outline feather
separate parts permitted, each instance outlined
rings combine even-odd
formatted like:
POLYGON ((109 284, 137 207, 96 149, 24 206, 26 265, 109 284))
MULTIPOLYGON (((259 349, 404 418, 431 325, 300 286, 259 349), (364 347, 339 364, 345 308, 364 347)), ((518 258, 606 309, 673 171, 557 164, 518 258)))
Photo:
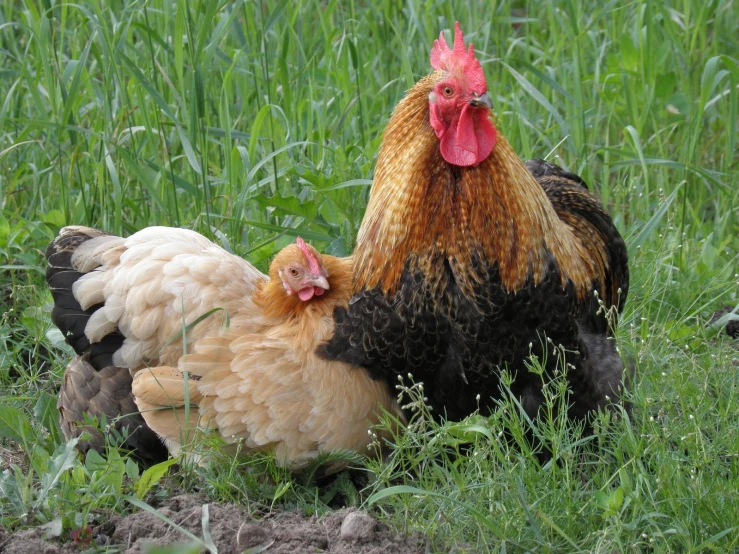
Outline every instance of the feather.
POLYGON ((203 398, 196 386, 197 379, 190 379, 186 380, 184 374, 175 368, 165 367, 143 369, 137 372, 132 385, 132 390, 137 402, 142 401, 150 405, 178 407, 184 406, 186 400, 195 405, 203 398), (186 394, 186 381, 188 385, 186 394))
MULTIPOLYGON (((137 373, 133 386, 137 401, 147 422, 164 440, 173 453, 185 444, 180 437, 187 434, 185 429, 176 430, 178 412, 184 399, 184 371, 191 375, 190 390, 197 387, 197 396, 191 392, 190 401, 196 403, 201 420, 212 425, 229 444, 241 441, 246 451, 267 450, 274 452, 279 462, 298 470, 320 452, 344 448, 366 453, 372 439, 367 431, 379 421, 379 415, 385 408, 403 417, 386 385, 372 380, 367 373, 339 362, 325 362, 312 354, 315 347, 331 330, 329 315, 335 305, 345 303, 350 293, 349 262, 336 260, 331 276, 345 281, 343 285, 333 281, 323 295, 311 299, 308 308, 288 297, 281 285, 272 287, 272 280, 255 299, 255 305, 263 305, 266 296, 290 302, 295 313, 276 318, 257 333, 234 328, 208 335, 192 344, 190 353, 180 357, 176 367, 159 367, 137 373), (318 330, 310 340, 306 329, 318 330)), ((338 471, 343 464, 334 464, 327 470, 338 471)), ((323 257, 324 262, 334 263, 331 257, 323 257)), ((272 265, 283 262, 279 255, 272 265)))

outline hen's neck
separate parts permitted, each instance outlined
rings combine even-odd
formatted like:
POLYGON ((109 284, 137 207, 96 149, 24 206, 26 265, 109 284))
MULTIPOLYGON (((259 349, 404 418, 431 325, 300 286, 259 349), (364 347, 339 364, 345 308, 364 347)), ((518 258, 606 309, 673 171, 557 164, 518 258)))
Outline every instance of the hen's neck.
POLYGON ((355 259, 355 290, 380 286, 386 291, 395 291, 407 262, 431 278, 439 274, 438 265, 445 259, 469 290, 480 278, 473 268, 473 256, 497 266, 502 285, 509 290, 517 290, 531 277, 536 284, 545 276, 548 254, 552 255, 559 265, 564 286, 569 279, 583 293, 589 288, 591 269, 583 254, 582 247, 556 214, 545 193, 501 134, 490 156, 476 167, 453 167, 443 159, 439 151, 439 142, 429 122, 428 96, 438 75, 434 74, 421 80, 398 105, 386 129, 379 155, 369 203, 359 233, 355 259))

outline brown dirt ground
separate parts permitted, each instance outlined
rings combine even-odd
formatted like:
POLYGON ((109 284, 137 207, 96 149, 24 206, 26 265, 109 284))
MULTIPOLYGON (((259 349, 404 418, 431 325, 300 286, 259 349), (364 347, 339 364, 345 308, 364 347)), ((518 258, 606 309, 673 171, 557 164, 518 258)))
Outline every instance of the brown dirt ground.
MULTIPOLYGON (((240 554, 247 551, 275 554, 331 553, 342 554, 422 554, 425 550, 424 540, 418 535, 398 535, 368 514, 351 508, 332 512, 320 517, 310 517, 294 512, 275 512, 258 519, 251 517, 244 506, 210 503, 209 508, 209 530, 219 554, 240 554)), ((92 528, 93 543, 86 547, 113 547, 116 551, 128 554, 146 553, 149 546, 160 545, 187 544, 188 538, 153 514, 144 511, 125 516, 114 516, 92 528)), ((71 542, 63 543, 44 539, 42 529, 30 529, 4 537, 0 527, 0 554, 72 554, 85 550, 85 546, 71 542)), ((171 498, 158 509, 159 513, 198 537, 203 538, 202 507, 206 503, 202 497, 195 495, 182 495, 171 498)))

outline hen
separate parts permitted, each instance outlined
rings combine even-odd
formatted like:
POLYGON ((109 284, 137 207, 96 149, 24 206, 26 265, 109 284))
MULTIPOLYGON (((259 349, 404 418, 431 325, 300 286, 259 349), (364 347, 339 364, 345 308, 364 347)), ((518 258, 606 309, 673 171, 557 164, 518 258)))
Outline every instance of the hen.
POLYGON ((438 415, 459 420, 479 408, 488 413, 501 395, 501 370, 508 369, 513 377, 512 390, 530 417, 535 417, 543 402, 542 377, 528 371, 526 363, 532 354, 544 364, 546 382, 563 366, 560 352, 566 351, 568 385, 571 391, 569 416, 580 418, 618 398, 623 365, 609 334, 604 308, 621 309, 629 286, 626 247, 608 214, 588 192, 580 178, 546 162, 534 161, 527 169, 494 124, 485 76, 471 46, 466 50, 462 33, 457 23, 453 50, 449 48, 442 34, 430 53, 433 73, 417 82, 395 109, 382 140, 368 207, 361 225, 354 257, 354 293, 348 308, 339 307, 335 312, 336 334, 319 348, 320 355, 367 368, 373 376, 394 383, 398 374, 412 373, 415 381, 422 381, 429 404, 438 415))
MULTIPOLYGON (((304 276, 306 283, 293 295, 283 296, 279 305, 267 306, 256 297, 273 283, 244 259, 232 255, 193 231, 152 226, 125 239, 85 227, 66 227, 47 250, 47 278, 54 300, 52 319, 78 354, 66 369, 58 404, 65 437, 78 436, 82 430, 92 431, 93 439, 82 448, 103 448, 104 436, 93 427, 82 425, 85 414, 100 419, 105 418, 127 437, 124 445, 145 462, 152 463, 166 458, 168 452, 157 435, 146 426, 134 403, 131 387, 133 373, 147 366, 176 366, 183 353, 182 330, 187 327, 187 344, 193 344, 204 338, 217 336, 228 313, 232 332, 270 334, 293 310, 296 302, 310 299, 307 290, 310 285, 314 295, 321 296, 327 277, 314 272, 304 276)), ((330 334, 332 321, 304 321, 323 339, 330 334)), ((338 292, 342 290, 339 275, 334 277, 338 292)), ((369 398, 376 385, 372 384, 366 393, 369 398)), ((360 377, 364 370, 354 370, 360 377)), ((334 290, 328 299, 339 294, 334 290)))
MULTIPOLYGON (((320 452, 335 450, 367 451, 373 438, 368 432, 378 422, 382 408, 403 417, 384 383, 372 380, 365 371, 339 362, 328 362, 315 356, 315 347, 333 333, 333 311, 336 306, 346 306, 351 296, 351 260, 320 255, 299 240, 298 244, 282 250, 271 264, 269 282, 254 295, 253 301, 264 313, 263 327, 245 333, 239 314, 232 318, 230 330, 207 336, 194 343, 192 352, 181 357, 177 367, 159 367, 138 371, 133 382, 134 397, 148 426, 162 437, 174 456, 179 452, 182 445, 192 441, 196 429, 216 429, 234 451, 272 450, 282 465, 298 470, 320 452), (320 275, 321 281, 305 280, 307 275, 320 275)), ((330 465, 328 472, 339 470, 344 464, 330 465)))

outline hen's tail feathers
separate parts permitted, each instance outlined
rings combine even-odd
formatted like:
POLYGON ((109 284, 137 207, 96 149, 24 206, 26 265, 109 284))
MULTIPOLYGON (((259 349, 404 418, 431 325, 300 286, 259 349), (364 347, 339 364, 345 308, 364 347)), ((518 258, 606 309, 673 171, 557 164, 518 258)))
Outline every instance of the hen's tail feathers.
POLYGON ((84 452, 92 449, 103 452, 105 445, 105 433, 95 425, 82 423, 86 416, 88 420, 94 419, 99 422, 105 419, 110 428, 126 439, 121 444, 125 449, 133 451, 136 456, 147 465, 159 462, 167 458, 167 450, 157 436, 146 425, 133 400, 131 393, 132 379, 129 370, 110 365, 98 370, 93 367, 86 356, 74 356, 65 371, 57 405, 59 410, 62 430, 67 440, 79 436, 84 431, 88 432, 92 438, 78 443, 78 448, 84 452))
POLYGON ((104 282, 87 284, 100 287, 99 294, 90 294, 85 296, 92 299, 91 305, 81 306, 75 297, 73 292, 79 279, 102 265, 104 258, 108 259, 120 254, 123 244, 123 239, 92 228, 72 226, 63 228, 56 239, 50 244, 46 252, 47 264, 46 279, 54 300, 54 305, 51 316, 53 322, 62 332, 67 343, 72 346, 78 355, 84 355, 88 363, 97 370, 112 366, 112 354, 123 345, 124 337, 117 329, 113 329, 98 342, 91 343, 85 333, 86 326, 91 316, 103 305, 102 289, 104 282))
POLYGON ((105 445, 105 435, 93 425, 82 424, 85 418, 99 421, 104 418, 114 429, 127 437, 121 446, 132 451, 146 464, 156 463, 167 458, 167 450, 154 432, 148 428, 135 403, 131 393, 132 378, 128 369, 117 367, 112 362, 112 354, 121 347, 124 337, 115 329, 103 336, 99 342, 91 343, 85 331, 89 319, 103 304, 102 288, 104 284, 102 280, 88 280, 86 285, 90 291, 85 296, 88 300, 83 307, 73 295, 80 277, 94 271, 104 263, 120 256, 124 239, 91 228, 75 226, 64 228, 46 250, 47 265, 46 278, 53 297, 52 321, 63 333, 67 342, 78 354, 69 364, 65 372, 58 403, 62 428, 67 439, 79 436, 82 431, 87 431, 93 438, 78 445, 84 453, 91 448, 101 452, 105 445))

